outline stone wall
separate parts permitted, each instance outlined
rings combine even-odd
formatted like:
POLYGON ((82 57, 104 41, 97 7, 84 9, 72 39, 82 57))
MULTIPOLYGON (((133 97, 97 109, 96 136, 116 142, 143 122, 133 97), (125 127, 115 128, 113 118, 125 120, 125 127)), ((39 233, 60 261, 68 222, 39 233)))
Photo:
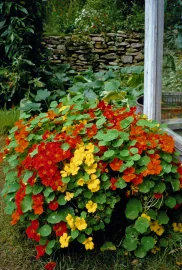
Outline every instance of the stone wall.
POLYGON ((144 48, 143 35, 136 33, 129 34, 122 31, 118 31, 117 33, 97 34, 84 35, 80 34, 68 36, 53 36, 45 37, 43 42, 48 49, 52 50, 52 54, 51 63, 56 64, 69 63, 73 69, 78 70, 85 70, 91 67, 96 71, 104 69, 105 66, 125 66, 134 64, 137 65, 142 65, 144 60, 143 49, 144 48))

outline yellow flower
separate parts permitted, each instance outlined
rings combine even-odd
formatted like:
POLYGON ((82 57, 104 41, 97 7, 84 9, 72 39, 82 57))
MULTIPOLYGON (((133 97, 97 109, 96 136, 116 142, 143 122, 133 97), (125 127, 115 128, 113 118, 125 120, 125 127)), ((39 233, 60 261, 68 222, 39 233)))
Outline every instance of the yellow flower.
POLYGON ((80 120, 79 122, 84 124, 85 126, 87 124, 87 120, 85 118, 84 120, 80 120))
POLYGON ((66 193, 65 197, 64 197, 66 201, 70 201, 74 196, 74 193, 66 192, 66 193))
POLYGON ((62 132, 66 131, 70 131, 75 127, 73 126, 63 126, 62 131, 61 129, 62 132))
POLYGON ((88 249, 92 250, 94 248, 94 244, 92 240, 94 239, 91 237, 87 238, 83 243, 85 245, 85 249, 88 250, 88 249))
POLYGON ((92 153, 88 153, 87 155, 86 153, 85 163, 87 166, 91 166, 95 161, 94 156, 92 153))
POLYGON ((161 225, 160 228, 159 228, 155 231, 157 235, 161 236, 164 232, 164 229, 161 225))
POLYGON ((80 146, 80 148, 76 149, 74 153, 74 156, 71 160, 71 162, 78 166, 82 164, 85 157, 85 150, 84 146, 80 146))
POLYGON ((154 231, 157 235, 161 236, 163 234, 164 230, 163 226, 159 225, 157 220, 155 221, 151 222, 153 221, 150 222, 150 227, 151 231, 154 231))
POLYGON ((151 220, 150 216, 149 216, 144 213, 140 216, 146 218, 149 222, 151 220))
POLYGON ((161 248, 155 247, 151 249, 151 252, 154 254, 156 254, 160 249, 161 248))
POLYGON ((177 223, 175 222, 172 224, 174 232, 182 232, 182 223, 177 223))
POLYGON ((65 121, 67 118, 66 114, 62 116, 63 121, 65 121))
POLYGON ((75 230, 76 228, 74 224, 74 219, 69 213, 66 217, 66 220, 68 224, 72 230, 75 230))
POLYGON ((70 163, 70 173, 73 175, 77 175, 78 171, 79 171, 80 167, 76 166, 78 165, 74 163, 70 163))
POLYGON ((61 249, 62 248, 68 247, 69 243, 69 239, 72 237, 67 235, 69 234, 65 233, 64 232, 63 236, 61 236, 59 241, 61 245, 61 249))
POLYGON ((93 175, 92 173, 91 178, 87 183, 88 185, 88 189, 89 189, 93 192, 95 192, 99 190, 100 188, 100 181, 94 173, 93 175))
POLYGON ((77 185, 82 186, 86 183, 85 182, 83 178, 81 178, 77 181, 77 185))
POLYGON ((92 166, 85 168, 85 170, 89 175, 92 174, 96 172, 97 164, 98 163, 93 164, 92 166))
POLYGON ((68 105, 66 106, 62 106, 59 110, 59 112, 61 112, 67 108, 71 107, 68 105))
POLYGON ((88 200, 88 204, 87 202, 86 207, 88 211, 88 213, 94 213, 96 211, 97 207, 97 203, 94 203, 94 202, 90 200, 89 202, 88 200))
POLYGON ((58 186, 57 189, 57 191, 63 192, 62 193, 66 191, 67 187, 67 183, 66 185, 64 182, 62 186, 58 186))
POLYGON ((87 224, 85 220, 83 219, 85 218, 76 217, 75 221, 75 225, 77 229, 81 231, 82 230, 86 229, 87 228, 87 224))
POLYGON ((70 167, 68 163, 67 162, 64 166, 63 170, 61 171, 60 172, 62 177, 66 177, 70 175, 70 167))
POLYGON ((100 190, 100 185, 99 186, 98 184, 96 188, 89 189, 92 191, 90 192, 94 192, 92 193, 96 192, 100 190))
POLYGON ((94 151, 94 144, 90 143, 85 147, 87 150, 87 152, 93 153, 94 151))

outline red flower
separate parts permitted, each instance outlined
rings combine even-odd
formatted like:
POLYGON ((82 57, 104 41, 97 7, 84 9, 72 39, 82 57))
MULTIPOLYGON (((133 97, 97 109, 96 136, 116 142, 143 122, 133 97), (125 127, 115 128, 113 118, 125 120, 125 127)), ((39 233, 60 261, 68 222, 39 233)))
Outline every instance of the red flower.
POLYGON ((44 268, 47 270, 53 270, 55 268, 56 264, 56 262, 50 262, 46 264, 44 268))
POLYGON ((48 208, 54 211, 58 208, 59 205, 57 201, 55 200, 51 201, 48 205, 48 208))
POLYGON ((117 179, 113 177, 110 179, 111 184, 110 189, 115 190, 117 189, 115 188, 117 188, 115 184, 117 181, 117 179))
POLYGON ((174 209, 178 209, 182 204, 181 202, 180 204, 176 204, 174 208, 174 209))
POLYGON ((61 222, 53 226, 53 230, 56 232, 56 236, 61 236, 65 233, 67 232, 67 227, 65 222, 61 222))
POLYGON ((38 220, 33 220, 35 221, 32 221, 30 226, 27 227, 26 232, 26 233, 28 237, 29 238, 33 239, 38 242, 40 241, 40 235, 36 232, 37 228, 38 230, 39 224, 38 220))
POLYGON ((38 245, 40 246, 36 246, 37 256, 36 254, 36 259, 37 259, 44 255, 45 253, 45 251, 46 245, 42 246, 44 245, 38 245))
POLYGON ((143 181, 143 175, 137 174, 136 174, 134 179, 131 180, 131 182, 132 182, 134 186, 136 186, 142 183, 143 181))
POLYGON ((100 160, 98 163, 98 167, 101 171, 103 173, 107 171, 108 171, 107 166, 109 164, 100 160))
POLYGON ((46 131, 42 136, 42 139, 45 140, 49 138, 51 134, 51 132, 47 130, 46 131))
POLYGON ((159 199, 162 198, 163 194, 159 193, 154 193, 154 197, 155 199, 159 199))
POLYGON ((93 124, 92 127, 87 129, 87 135, 90 139, 91 138, 96 135, 98 130, 95 124, 93 124))
POLYGON ((42 214, 43 210, 43 207, 42 206, 44 202, 44 198, 42 194, 38 194, 36 195, 32 195, 33 204, 32 209, 34 209, 34 214, 38 214, 38 215, 42 214))

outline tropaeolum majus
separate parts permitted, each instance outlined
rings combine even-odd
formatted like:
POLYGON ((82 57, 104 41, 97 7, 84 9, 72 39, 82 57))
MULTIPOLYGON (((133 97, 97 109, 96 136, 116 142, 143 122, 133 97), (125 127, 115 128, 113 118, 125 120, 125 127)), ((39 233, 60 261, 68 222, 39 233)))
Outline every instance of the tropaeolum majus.
MULTIPOLYGON (((42 113, 34 117, 24 113, 11 131, 6 141, 6 147, 2 151, 2 158, 9 163, 4 170, 6 177, 6 182, 2 193, 6 204, 6 212, 12 215, 12 225, 22 221, 26 226, 26 235, 36 242, 37 259, 45 254, 49 255, 56 249, 67 248, 73 241, 77 241, 84 245, 86 250, 92 250, 96 244, 93 232, 105 229, 106 224, 113 222, 112 214, 118 204, 122 205, 126 220, 125 227, 121 228, 124 232, 119 241, 123 238, 121 246, 123 250, 134 251, 135 256, 142 258, 150 251, 154 251, 167 244, 167 239, 165 235, 165 229, 174 226, 169 218, 170 209, 180 208, 182 201, 181 191, 182 185, 182 167, 178 160, 179 153, 175 151, 173 139, 166 133, 156 121, 148 121, 145 115, 135 114, 135 108, 121 107, 93 100, 85 102, 81 94, 79 94, 70 99, 66 97, 61 100, 59 104, 55 101, 51 103, 51 107, 47 113, 42 113)), ((104 248, 115 249, 107 243, 104 248)))

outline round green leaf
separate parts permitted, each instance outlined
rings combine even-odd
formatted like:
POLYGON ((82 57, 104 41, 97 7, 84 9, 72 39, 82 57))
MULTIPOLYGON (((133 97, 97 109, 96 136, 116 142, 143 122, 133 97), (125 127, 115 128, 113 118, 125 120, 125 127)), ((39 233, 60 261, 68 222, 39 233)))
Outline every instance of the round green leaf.
POLYGON ((146 179, 147 180, 142 181, 144 182, 137 187, 139 187, 139 191, 143 193, 148 193, 153 186, 155 185, 154 182, 146 179))
POLYGON ((180 186, 180 181, 177 179, 173 179, 171 182, 172 187, 173 191, 178 191, 180 186))
POLYGON ((115 183, 116 187, 122 189, 126 187, 127 185, 127 183, 121 178, 119 178, 116 183, 116 185, 115 183))
POLYGON ((71 232, 71 238, 73 239, 77 238, 78 234, 79 236, 79 231, 78 230, 74 230, 72 231, 71 232))
POLYGON ((142 245, 145 251, 148 251, 154 247, 155 243, 155 239, 152 237, 142 237, 141 242, 142 245))
POLYGON ((83 243, 85 241, 86 237, 84 234, 79 234, 78 238, 77 236, 77 240, 79 243, 83 243))
POLYGON ((48 216, 47 220, 50 224, 54 224, 59 223, 62 219, 62 218, 59 213, 54 212, 52 213, 48 216))
POLYGON ((122 244, 125 249, 129 251, 134 251, 137 247, 138 241, 134 238, 129 235, 126 235, 125 239, 123 240, 123 244, 122 244))
POLYGON ((130 152, 133 154, 137 154, 138 152, 138 148, 134 148, 134 147, 130 149, 130 152))
POLYGON ((131 157, 133 159, 131 160, 137 161, 142 157, 138 154, 136 154, 131 157))
POLYGON ((108 251, 115 251, 116 250, 116 246, 111 242, 107 242, 103 244, 100 248, 100 249, 102 252, 110 250, 108 251))
POLYGON ((176 199, 174 197, 170 196, 168 196, 168 197, 165 201, 165 205, 169 207, 170 208, 174 208, 176 204, 176 199))
POLYGON ((126 217, 129 219, 133 220, 137 218, 139 214, 139 212, 137 208, 130 207, 128 206, 125 211, 126 217))
POLYGON ((21 204, 22 209, 23 213, 28 212, 30 210, 32 210, 32 196, 30 195, 26 195, 21 204))
POLYGON ((106 121, 106 119, 107 118, 104 117, 100 118, 100 119, 96 121, 96 125, 98 126, 102 126, 106 121))
POLYGON ((47 223, 46 225, 43 225, 39 230, 40 235, 44 237, 45 237, 51 234, 52 230, 51 225, 50 227, 47 223))
POLYGON ((142 156, 138 162, 139 165, 142 166, 148 166, 146 165, 150 162, 150 158, 147 156, 143 156, 143 158, 142 156))
POLYGON ((137 231, 141 233, 145 233, 150 225, 149 220, 143 217, 139 217, 136 221, 134 227, 137 231))
POLYGON ((115 152, 114 150, 106 150, 108 151, 104 152, 104 156, 105 158, 109 158, 113 156, 114 156, 115 152))
POLYGON ((160 193, 161 194, 165 191, 166 187, 165 183, 161 182, 157 183, 156 183, 153 190, 154 193, 160 193))
POLYGON ((158 222, 160 225, 164 224, 168 224, 169 220, 169 218, 165 211, 161 211, 158 213, 158 217, 157 220, 158 218, 158 222))
POLYGON ((36 195, 40 193, 41 193, 42 189, 43 191, 43 186, 38 186, 34 185, 33 188, 33 194, 36 195))
POLYGON ((122 145, 123 143, 123 139, 118 139, 112 143, 113 148, 114 147, 118 147, 122 145))
POLYGON ((26 170, 26 171, 23 177, 23 183, 25 183, 26 184, 28 180, 33 174, 33 172, 31 171, 26 170))
POLYGON ((161 247, 167 247, 168 245, 168 241, 166 239, 162 238, 159 240, 159 242, 161 247))
POLYGON ((128 154, 130 154, 128 150, 121 150, 123 151, 119 151, 121 152, 119 153, 121 157, 125 157, 130 155, 128 154))
POLYGON ((147 252, 142 246, 139 246, 134 252, 135 256, 139 258, 144 258, 146 256, 147 252))
POLYGON ((60 195, 57 201, 59 205, 64 205, 68 202, 65 200, 65 196, 64 195, 60 195))
POLYGON ((13 202, 9 201, 4 210, 6 214, 11 215, 16 208, 16 206, 15 202, 13 202))
POLYGON ((109 142, 116 139, 118 137, 119 133, 117 130, 111 129, 113 130, 108 130, 106 134, 103 135, 103 140, 109 142))
POLYGON ((134 118, 131 116, 130 116, 126 118, 120 122, 120 126, 124 129, 126 128, 133 122, 134 118))

